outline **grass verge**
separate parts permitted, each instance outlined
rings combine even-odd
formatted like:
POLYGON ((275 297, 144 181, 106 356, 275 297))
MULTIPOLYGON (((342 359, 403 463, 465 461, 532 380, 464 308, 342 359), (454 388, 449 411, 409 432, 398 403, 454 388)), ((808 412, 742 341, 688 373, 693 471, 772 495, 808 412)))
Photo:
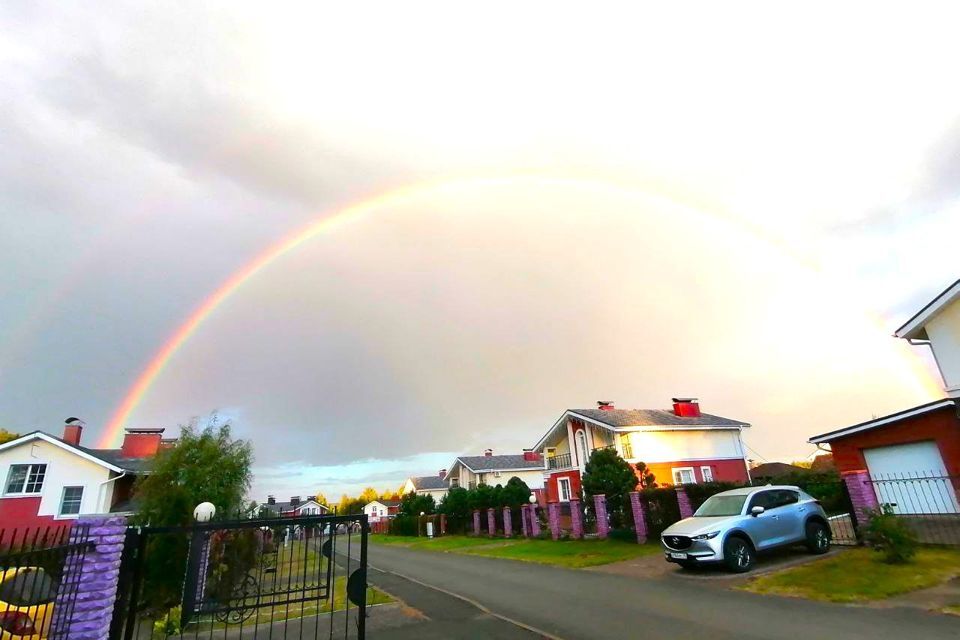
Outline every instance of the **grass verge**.
POLYGON ((463 549, 466 554, 509 559, 574 568, 579 568, 602 565, 648 555, 661 553, 660 546, 655 544, 641 545, 631 542, 615 540, 569 540, 559 541, 535 539, 507 543, 501 545, 463 549))
POLYGON ((880 554, 866 548, 856 548, 833 557, 756 578, 741 588, 756 593, 790 596, 835 602, 857 602, 881 599, 916 590, 932 587, 960 574, 960 549, 926 547, 919 550, 913 561, 908 564, 892 565, 883 562, 880 554))
POLYGON ((391 546, 400 546, 420 550, 449 551, 495 544, 503 544, 509 542, 503 539, 465 536, 456 536, 450 535, 431 539, 426 537, 404 536, 386 536, 378 535, 369 537, 370 543, 391 546))

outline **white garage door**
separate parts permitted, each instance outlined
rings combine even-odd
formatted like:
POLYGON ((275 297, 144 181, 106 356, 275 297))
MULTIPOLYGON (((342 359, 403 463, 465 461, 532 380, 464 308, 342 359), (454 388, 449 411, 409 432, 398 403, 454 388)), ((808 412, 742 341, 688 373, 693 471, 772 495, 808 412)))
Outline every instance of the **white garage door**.
POLYGON ((867 449, 863 452, 880 504, 891 504, 897 514, 936 514, 960 512, 956 493, 949 478, 938 447, 932 440, 914 443, 867 449))

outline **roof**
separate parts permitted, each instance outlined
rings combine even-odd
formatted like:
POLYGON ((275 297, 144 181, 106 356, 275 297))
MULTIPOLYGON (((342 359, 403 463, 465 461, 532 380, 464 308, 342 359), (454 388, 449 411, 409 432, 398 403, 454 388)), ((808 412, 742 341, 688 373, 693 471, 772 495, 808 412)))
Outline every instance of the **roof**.
POLYGON ((379 500, 374 500, 366 503, 365 507, 371 504, 379 504, 389 508, 392 507, 397 507, 401 504, 399 500, 383 500, 377 499, 379 500))
POLYGON ((801 473, 808 470, 792 464, 777 462, 768 462, 750 469, 750 475, 754 478, 769 478, 782 476, 797 473, 801 473))
POLYGON ((293 511, 309 504, 317 506, 329 512, 329 508, 311 499, 307 500, 301 500, 295 505, 289 501, 278 501, 273 504, 270 504, 265 502, 259 505, 262 508, 264 508, 274 513, 281 513, 293 511))
POLYGON ((925 328, 926 323, 945 307, 960 297, 960 280, 957 280, 924 306, 895 332, 895 337, 907 339, 928 339, 925 328))
POLYGON ((460 456, 455 460, 474 472, 501 471, 544 469, 544 463, 543 459, 535 460, 526 460, 523 454, 507 454, 509 455, 473 456, 460 456))
POLYGON ((137 474, 142 474, 149 473, 154 457, 137 458, 123 457, 121 449, 91 449, 80 446, 75 447, 109 464, 119 467, 125 471, 137 474))
POLYGON ((39 439, 76 454, 81 457, 118 473, 145 474, 149 472, 149 468, 154 458, 134 458, 122 457, 120 449, 95 449, 74 445, 66 442, 60 438, 41 431, 35 431, 8 442, 0 445, 0 451, 19 446, 33 440, 39 439))
POLYGON ((948 408, 956 407, 955 401, 951 399, 941 399, 892 414, 812 437, 807 441, 814 444, 831 441, 861 432, 877 428, 909 418, 948 408))
POLYGON ((431 475, 433 476, 413 477, 409 479, 415 490, 430 490, 447 489, 448 487, 446 479, 438 476, 440 475, 431 475))

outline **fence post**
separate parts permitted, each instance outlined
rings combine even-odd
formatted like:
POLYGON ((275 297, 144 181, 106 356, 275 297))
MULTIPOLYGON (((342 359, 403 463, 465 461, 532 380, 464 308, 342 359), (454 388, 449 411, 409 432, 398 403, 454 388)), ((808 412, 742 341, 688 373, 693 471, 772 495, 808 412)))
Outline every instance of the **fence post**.
POLYGON ((512 538, 512 517, 511 508, 507 506, 503 508, 504 534, 506 538, 512 538))
POLYGON ((604 494, 596 494, 594 497, 594 503, 597 526, 597 535, 599 539, 607 539, 609 531, 609 523, 606 504, 606 499, 604 494))
POLYGON ((575 498, 571 498, 569 502, 571 517, 572 537, 575 539, 582 539, 584 534, 583 523, 583 513, 581 509, 581 505, 579 500, 575 498))
POLYGON ((532 537, 540 537, 540 528, 539 519, 537 513, 537 504, 530 504, 528 511, 530 516, 530 531, 532 537))
POLYGON ((84 555, 78 554, 73 560, 65 563, 64 573, 54 606, 53 636, 69 638, 73 640, 107 640, 117 594, 121 555, 123 550, 126 530, 126 517, 95 516, 91 517, 81 517, 71 529, 70 544, 76 544, 88 541, 91 546, 84 555))
POLYGON ((682 486, 677 486, 676 490, 678 505, 681 518, 682 519, 688 518, 693 516, 693 510, 688 496, 685 490, 682 486))
POLYGON ((648 532, 647 524, 645 515, 639 492, 634 492, 629 493, 635 528, 638 544, 644 544, 647 542, 648 532))
POLYGON ((559 504, 555 502, 550 502, 548 505, 548 519, 551 532, 551 536, 553 540, 557 540, 560 535, 559 512, 559 504))
POLYGON ((874 488, 871 483, 868 471, 864 470, 841 472, 842 478, 848 490, 855 514, 855 518, 858 524, 867 524, 869 517, 866 510, 879 508, 879 503, 874 488))
POLYGON ((446 535, 446 515, 441 513, 440 518, 440 532, 441 536, 446 535))
POLYGON ((491 507, 487 509, 488 537, 494 537, 496 533, 496 526, 495 509, 491 507))

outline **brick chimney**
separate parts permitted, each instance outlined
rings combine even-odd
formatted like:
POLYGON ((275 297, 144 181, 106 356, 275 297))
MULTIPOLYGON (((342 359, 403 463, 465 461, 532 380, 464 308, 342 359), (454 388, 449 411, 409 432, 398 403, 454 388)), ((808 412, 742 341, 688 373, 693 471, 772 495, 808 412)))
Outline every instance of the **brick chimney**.
POLYGON ((443 469, 439 470, 438 475, 441 480, 446 478, 447 473, 447 469, 443 469))
POLYGON ((604 411, 611 411, 615 409, 613 401, 607 401, 603 400, 597 402, 598 408, 604 411))
POLYGON ((62 440, 68 444, 75 446, 79 446, 81 439, 83 427, 86 426, 84 422, 78 418, 74 417, 70 417, 65 422, 62 440))
POLYGON ((676 416, 681 417, 697 417, 701 416, 699 404, 697 398, 673 398, 673 409, 676 416))
POLYGON ((274 496, 272 495, 268 495, 267 500, 267 504, 270 505, 274 505, 276 504, 276 500, 274 496))
POLYGON ((530 449, 523 449, 523 456, 525 461, 532 461, 537 462, 542 460, 541 454, 530 449))
POLYGON ((127 428, 121 448, 121 456, 128 458, 146 458, 155 456, 160 447, 164 428, 127 428))
POLYGON ((493 450, 491 449, 485 449, 484 452, 484 456, 489 457, 491 457, 493 454, 493 450))
POLYGON ((300 501, 300 496, 292 496, 290 499, 290 503, 291 507, 295 507, 299 505, 300 501))

